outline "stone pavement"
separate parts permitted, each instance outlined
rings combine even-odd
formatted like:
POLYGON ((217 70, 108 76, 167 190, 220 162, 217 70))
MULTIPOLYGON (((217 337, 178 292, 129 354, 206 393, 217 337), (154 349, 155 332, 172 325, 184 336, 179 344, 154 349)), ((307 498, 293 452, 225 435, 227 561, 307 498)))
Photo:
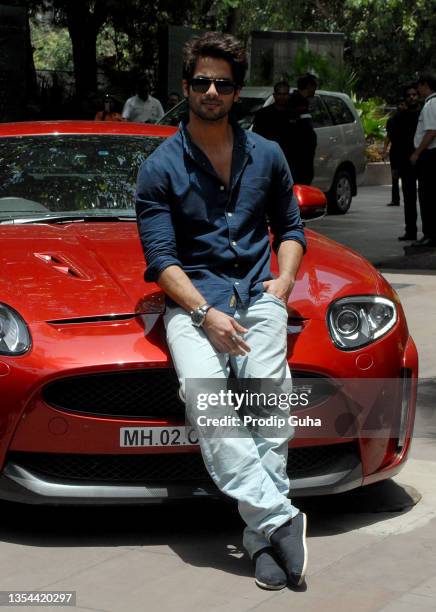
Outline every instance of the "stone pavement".
MULTIPOLYGON (((383 272, 399 293, 420 353, 422 371, 430 380, 420 393, 416 435, 410 459, 400 474, 391 481, 339 496, 298 501, 309 517, 308 543, 309 561, 306 589, 269 592, 258 589, 254 584, 251 567, 241 547, 241 522, 234 506, 225 502, 202 502, 145 508, 33 508, 0 502, 0 590, 72 589, 77 591, 77 610, 175 612, 282 612, 294 611, 371 612, 434 611, 436 606, 436 428, 433 383, 436 375, 434 298, 436 287, 434 271, 423 269, 413 272, 383 268, 383 272)), ((349 214, 344 217, 328 217, 311 225, 317 229, 364 252, 368 259, 382 261, 402 255, 402 248, 395 238, 402 233, 402 209, 384 208, 390 194, 388 188, 362 188, 349 214)))
MULTIPOLYGON (((386 203, 390 200, 390 186, 380 186, 378 187, 360 187, 358 196, 354 198, 349 212, 343 216, 327 216, 319 220, 309 222, 308 226, 356 250, 369 260, 377 267, 383 269, 410 271, 424 271, 427 275, 436 274, 436 249, 409 249, 410 242, 399 242, 397 237, 404 234, 404 209, 402 204, 398 207, 387 207, 386 203), (407 256, 404 250, 411 251, 407 256)), ((418 237, 422 236, 418 231, 418 237)))
POLYGON ((436 448, 433 440, 418 440, 416 457, 410 460, 401 474, 394 481, 366 490, 359 509, 351 495, 345 495, 334 504, 328 499, 312 500, 299 504, 308 512, 309 522, 308 538, 309 565, 306 589, 271 592, 259 590, 252 579, 250 564, 241 548, 241 524, 234 506, 221 502, 132 509, 90 508, 65 509, 23 508, 2 503, 0 581, 2 590, 77 590, 77 610, 188 612, 246 612, 250 611, 275 612, 292 610, 348 612, 353 609, 363 612, 406 610, 434 610, 436 598, 436 489, 433 476, 436 463, 436 448), (395 512, 386 510, 391 495, 397 505, 403 497, 404 508, 395 512), (419 496, 416 491, 423 497, 417 505, 412 505, 419 496))

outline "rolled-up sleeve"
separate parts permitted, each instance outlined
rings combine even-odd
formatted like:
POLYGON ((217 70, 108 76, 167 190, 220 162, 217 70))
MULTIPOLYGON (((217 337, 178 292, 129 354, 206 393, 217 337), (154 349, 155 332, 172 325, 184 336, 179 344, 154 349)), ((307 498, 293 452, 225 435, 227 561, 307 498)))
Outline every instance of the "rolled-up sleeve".
POLYGON ((276 252, 281 242, 287 240, 294 240, 300 243, 306 253, 306 242, 304 232, 304 227, 300 215, 299 207, 293 191, 293 182, 289 168, 285 157, 278 144, 274 143, 276 148, 273 163, 273 173, 271 195, 268 201, 267 215, 269 220, 272 233, 274 238, 272 247, 276 252))
POLYGON ((142 164, 138 174, 136 196, 136 209, 138 229, 147 266, 145 274, 145 281, 156 282, 160 274, 168 267, 172 265, 182 266, 177 253, 176 239, 172 219, 170 204, 170 181, 165 169, 151 159, 147 159, 142 164))

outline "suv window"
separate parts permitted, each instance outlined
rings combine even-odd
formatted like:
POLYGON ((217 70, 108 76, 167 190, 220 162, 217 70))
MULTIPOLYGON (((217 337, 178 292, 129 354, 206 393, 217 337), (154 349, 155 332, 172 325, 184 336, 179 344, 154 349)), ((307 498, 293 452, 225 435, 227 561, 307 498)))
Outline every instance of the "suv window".
POLYGON ((355 119, 349 108, 343 100, 334 96, 324 95, 323 98, 327 106, 330 113, 335 124, 342 124, 353 123, 355 119))
POLYGON ((315 95, 309 102, 309 110, 312 116, 312 121, 314 129, 315 128, 330 126, 333 124, 329 113, 327 110, 323 101, 319 95, 315 95))

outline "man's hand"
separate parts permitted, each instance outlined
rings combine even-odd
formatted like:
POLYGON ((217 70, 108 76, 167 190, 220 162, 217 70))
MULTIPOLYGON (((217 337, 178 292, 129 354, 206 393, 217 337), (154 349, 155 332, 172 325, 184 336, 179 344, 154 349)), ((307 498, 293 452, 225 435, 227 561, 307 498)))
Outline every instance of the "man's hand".
POLYGON ((410 163, 415 166, 419 158, 419 154, 416 150, 411 156, 410 159, 410 163))
POLYGON ((286 275, 281 275, 277 278, 272 280, 262 282, 264 286, 266 292, 274 295, 278 298, 283 301, 286 306, 290 294, 294 286, 295 282, 292 278, 286 275))
POLYGON ((421 154, 428 149, 428 148, 433 142, 436 137, 436 130, 426 130, 420 144, 419 145, 411 156, 410 159, 410 163, 415 166, 421 154))
POLYGON ((240 325, 234 318, 214 308, 210 308, 207 313, 202 327, 214 347, 221 353, 228 353, 234 356, 238 355, 243 356, 251 350, 248 344, 245 342, 240 334, 245 334, 248 330, 240 325))

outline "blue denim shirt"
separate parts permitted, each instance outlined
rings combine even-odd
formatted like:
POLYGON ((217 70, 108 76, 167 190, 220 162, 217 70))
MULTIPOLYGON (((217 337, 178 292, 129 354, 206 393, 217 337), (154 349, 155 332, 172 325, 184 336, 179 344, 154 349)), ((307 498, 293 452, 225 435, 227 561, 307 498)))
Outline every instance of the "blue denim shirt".
POLYGON ((183 123, 178 132, 163 143, 143 162, 138 174, 136 204, 138 228, 147 264, 145 281, 156 281, 163 270, 172 265, 180 266, 209 304, 230 315, 234 314, 238 300, 245 308, 263 293, 263 281, 272 279, 270 268, 271 251, 268 232, 268 221, 274 237, 273 248, 277 249, 283 240, 296 240, 306 249, 306 243, 298 206, 292 190, 292 180, 286 160, 279 146, 274 142, 234 125, 234 142, 229 189, 225 187, 206 156, 192 141, 183 123))

